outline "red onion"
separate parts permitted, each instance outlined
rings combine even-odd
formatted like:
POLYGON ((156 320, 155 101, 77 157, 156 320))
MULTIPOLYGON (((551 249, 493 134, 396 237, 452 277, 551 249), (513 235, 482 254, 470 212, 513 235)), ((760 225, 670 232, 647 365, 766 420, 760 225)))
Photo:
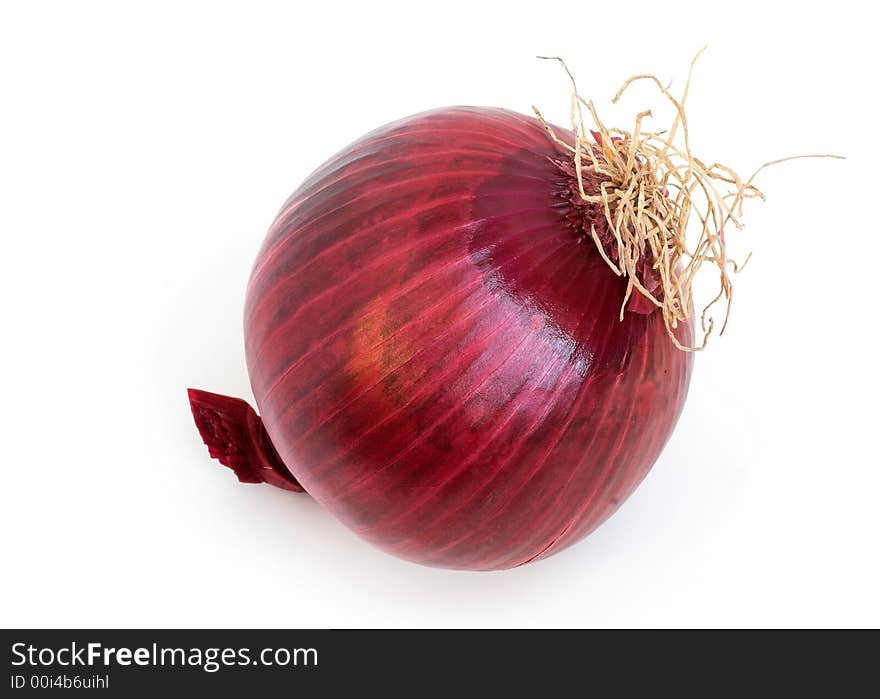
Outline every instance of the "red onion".
MULTIPOLYGON (((600 210, 580 199, 570 160, 536 119, 497 109, 451 108, 415 115, 374 131, 336 155, 312 174, 284 205, 259 252, 248 288, 245 315, 246 352, 252 387, 263 421, 243 402, 191 389, 192 412, 212 454, 234 469, 239 479, 306 491, 358 534, 391 554, 432 566, 485 570, 511 568, 559 552, 595 529, 632 493, 658 457, 680 413, 691 375, 692 355, 673 346, 662 315, 649 303, 633 304, 620 316, 627 285, 602 259, 586 224, 603 225, 600 210)), ((692 322, 679 323, 675 335, 684 346, 694 342, 692 322)))

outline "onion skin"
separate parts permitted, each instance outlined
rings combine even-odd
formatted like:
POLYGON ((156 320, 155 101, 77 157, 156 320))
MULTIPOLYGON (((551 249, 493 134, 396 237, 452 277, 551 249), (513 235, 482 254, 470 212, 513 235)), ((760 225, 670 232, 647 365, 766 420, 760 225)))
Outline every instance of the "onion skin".
MULTIPOLYGON (((644 478, 669 437, 683 406, 691 373, 693 355, 673 348, 660 313, 640 306, 619 316, 626 284, 600 258, 587 231, 572 223, 571 182, 557 164, 565 157, 536 119, 501 110, 461 107, 419 114, 376 130, 332 158, 309 177, 284 205, 259 252, 248 288, 245 315, 246 354, 252 386, 266 431, 284 464, 307 492, 355 532, 389 553, 427 565, 460 569, 490 570, 510 568, 554 554, 587 535, 614 512, 644 478)), ((676 337, 685 344, 693 342, 693 325, 680 324, 676 337)))

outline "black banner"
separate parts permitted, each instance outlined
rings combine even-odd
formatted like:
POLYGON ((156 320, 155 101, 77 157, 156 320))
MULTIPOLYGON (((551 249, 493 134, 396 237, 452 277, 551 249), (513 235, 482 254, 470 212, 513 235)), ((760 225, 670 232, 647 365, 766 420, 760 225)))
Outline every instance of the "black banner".
POLYGON ((845 688, 863 689, 878 655, 876 634, 852 634, 853 644, 843 643, 841 633, 765 632, 438 631, 210 630, 14 630, 0 632, 7 660, 3 696, 49 691, 87 693, 97 696, 155 696, 159 692, 219 692, 254 696, 263 691, 310 696, 353 690, 370 695, 416 696, 443 691, 471 697, 477 690, 552 697, 574 691, 583 696, 627 695, 635 691, 678 692, 687 689, 709 696, 734 689, 745 691, 788 690, 801 685, 839 695, 845 688))

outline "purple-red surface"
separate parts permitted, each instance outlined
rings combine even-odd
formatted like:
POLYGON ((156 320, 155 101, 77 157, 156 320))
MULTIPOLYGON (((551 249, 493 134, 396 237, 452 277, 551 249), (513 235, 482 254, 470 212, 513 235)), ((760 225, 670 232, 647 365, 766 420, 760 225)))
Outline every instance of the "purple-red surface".
MULTIPOLYGON (((548 556, 579 540, 610 516, 646 475, 668 438, 681 410, 691 373, 692 355, 673 348, 660 314, 642 305, 618 318, 626 284, 600 258, 576 208, 565 158, 535 119, 497 109, 451 108, 416 115, 374 131, 332 158, 308 178, 282 208, 259 253, 249 285, 245 313, 246 352, 252 386, 266 432, 280 459, 307 492, 357 533, 388 552, 426 565, 481 570, 509 568, 548 556)), ((693 327, 682 324, 678 339, 690 345, 693 327)), ((278 463, 258 467, 277 472, 278 463)))

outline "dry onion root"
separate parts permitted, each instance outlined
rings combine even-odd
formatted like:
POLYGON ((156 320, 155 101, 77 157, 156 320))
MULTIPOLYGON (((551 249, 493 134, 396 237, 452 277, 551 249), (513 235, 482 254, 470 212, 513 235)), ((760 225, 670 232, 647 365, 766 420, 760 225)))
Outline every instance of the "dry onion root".
POLYGON ((740 229, 744 200, 765 197, 752 181, 766 167, 793 159, 817 157, 842 157, 834 155, 799 155, 766 162, 745 180, 730 168, 717 162, 707 165, 692 154, 685 108, 693 69, 704 48, 692 59, 682 95, 677 100, 656 76, 649 74, 634 75, 625 81, 611 102, 616 103, 631 84, 643 80, 652 81, 677 112, 671 128, 657 133, 643 129, 643 120, 653 114, 647 110, 636 115, 633 132, 604 126, 592 102, 580 96, 573 75, 560 57, 538 57, 561 62, 572 83, 570 117, 575 143, 567 143, 558 137, 536 106, 532 108, 553 141, 571 154, 580 197, 586 203, 600 203, 615 247, 607 251, 593 227, 592 236, 598 250, 614 273, 627 279, 627 288, 621 308, 621 319, 634 290, 660 309, 671 341, 682 351, 702 351, 717 324, 710 311, 719 301, 724 303, 724 317, 719 334, 723 334, 728 322, 734 289, 729 272, 737 273, 744 268, 751 254, 740 264, 728 256, 724 228, 730 224, 740 229), (704 264, 714 265, 719 277, 719 291, 701 310, 702 340, 691 347, 680 343, 674 332, 679 322, 688 319, 693 305, 693 281, 704 264), (587 109, 596 129, 587 130, 583 108, 587 109), (591 185, 592 194, 585 191, 585 180, 591 185), (655 283, 647 283, 645 269, 655 283), (700 231, 695 238, 690 228, 700 231), (689 248, 688 238, 695 240, 689 248))

